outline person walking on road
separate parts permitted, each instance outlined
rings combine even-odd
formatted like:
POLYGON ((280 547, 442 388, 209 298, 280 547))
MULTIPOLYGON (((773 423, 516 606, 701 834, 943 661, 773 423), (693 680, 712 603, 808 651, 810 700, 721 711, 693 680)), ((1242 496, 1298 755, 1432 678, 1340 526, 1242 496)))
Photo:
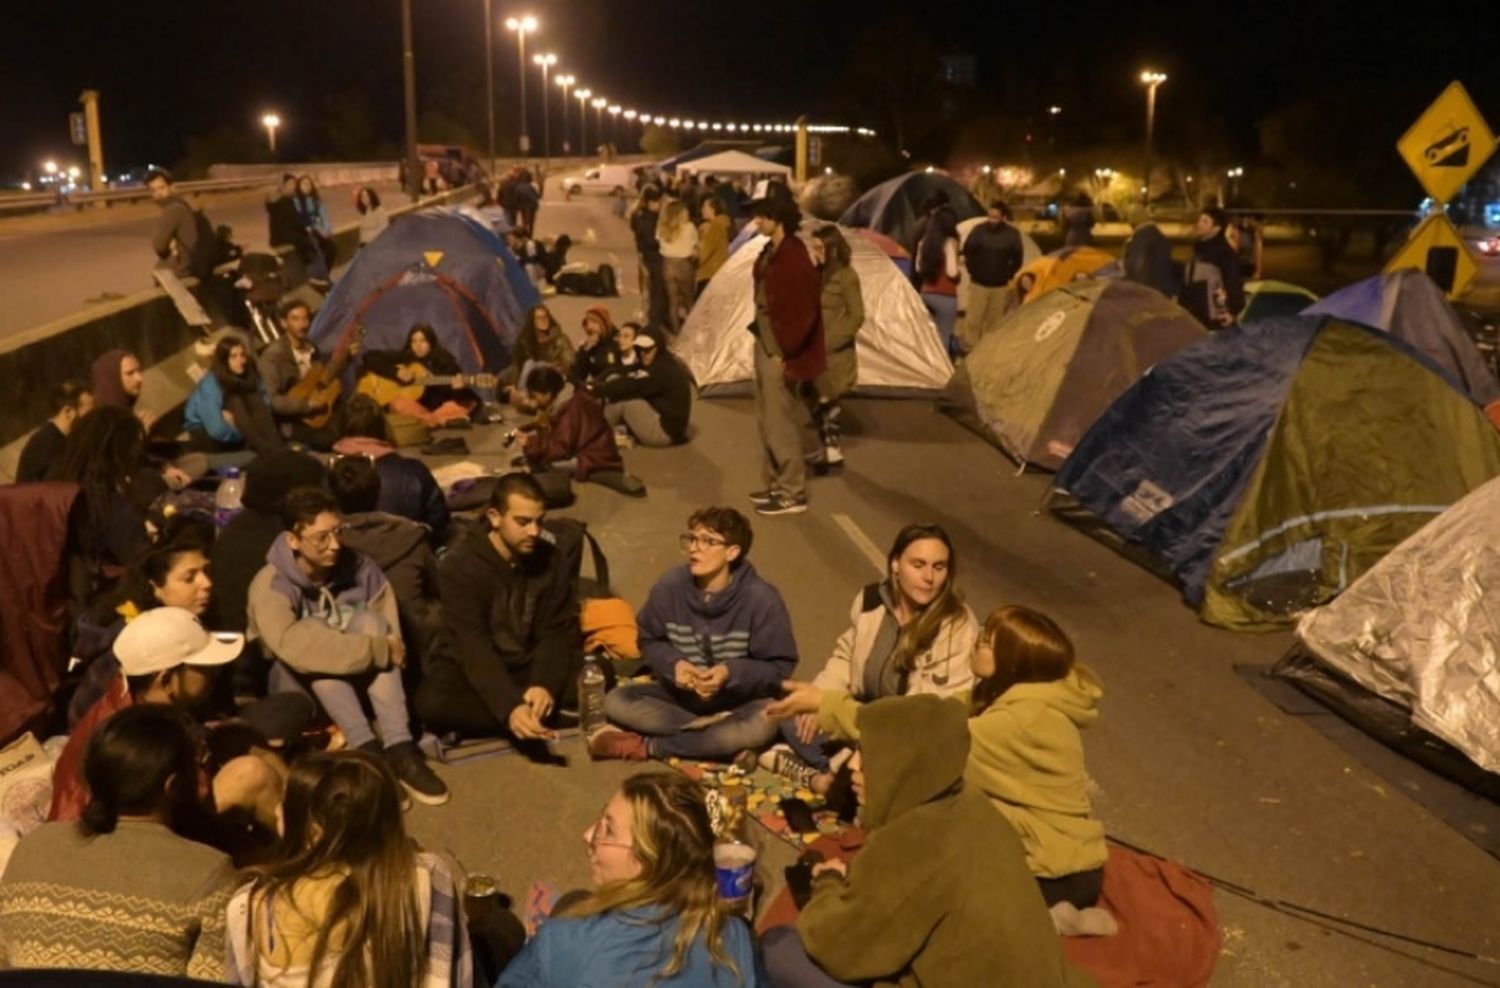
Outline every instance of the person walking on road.
POLYGON ((988 204, 986 222, 975 226, 963 243, 962 258, 970 279, 966 318, 969 346, 976 345, 1003 317, 1007 309, 1005 295, 1007 286, 1023 263, 1023 245, 1019 231, 1010 222, 1010 210, 1003 202, 996 200, 988 204))
POLYGON ((813 426, 810 406, 813 382, 826 368, 821 302, 822 282, 806 247, 796 235, 801 213, 790 199, 768 198, 755 203, 755 220, 758 231, 769 239, 754 264, 755 322, 749 327, 757 341, 754 347, 757 421, 762 442, 765 489, 750 494, 758 513, 769 516, 802 513, 808 508, 805 487, 807 459, 817 459, 821 445, 813 426))

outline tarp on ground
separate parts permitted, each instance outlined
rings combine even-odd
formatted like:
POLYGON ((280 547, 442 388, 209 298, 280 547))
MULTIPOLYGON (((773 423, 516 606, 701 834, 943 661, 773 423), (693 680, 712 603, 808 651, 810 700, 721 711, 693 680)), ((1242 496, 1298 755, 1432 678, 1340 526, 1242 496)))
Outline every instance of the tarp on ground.
POLYGON ((429 323, 466 373, 501 370, 509 363, 511 349, 527 310, 540 300, 538 293, 505 244, 473 210, 442 207, 396 217, 381 235, 360 250, 317 314, 310 336, 326 354, 341 350, 349 344, 356 325, 363 325, 365 349, 396 349, 403 346, 411 325, 429 323))
POLYGON ((909 252, 916 252, 916 231, 923 205, 934 192, 945 192, 958 221, 983 216, 985 211, 976 198, 965 188, 946 174, 934 172, 917 171, 898 176, 873 187, 862 195, 845 211, 838 221, 841 226, 872 229, 893 239, 909 252))
POLYGON ((1016 286, 1028 277, 1032 279, 1031 287, 1020 297, 1023 304, 1038 299, 1050 291, 1075 280, 1097 276, 1116 263, 1114 256, 1095 247, 1080 246, 1063 248, 1037 258, 1023 265, 1011 282, 1016 286))
POLYGON ((1391 551, 1332 602, 1303 615, 1296 634, 1313 659, 1408 712, 1412 724, 1447 743, 1485 771, 1500 774, 1500 609, 1496 609, 1492 588, 1500 585, 1500 479, 1484 484, 1391 551))
POLYGON ((1308 315, 1329 315, 1377 328, 1399 338, 1444 370, 1476 401, 1485 406, 1500 397, 1500 385, 1458 315, 1441 290, 1423 271, 1407 269, 1371 277, 1335 292, 1304 310, 1308 315))
POLYGON ((791 168, 739 150, 731 149, 678 163, 677 170, 709 175, 725 175, 734 174, 791 176, 791 168))
MULTIPOLYGON (((866 318, 856 341, 858 368, 856 391, 867 393, 910 394, 939 392, 954 372, 931 316, 910 282, 881 249, 851 230, 843 230, 852 254, 852 265, 860 280, 866 318)), ((743 392, 753 379, 753 338, 746 328, 755 321, 752 268, 767 238, 757 235, 736 251, 711 279, 694 306, 672 348, 691 373, 701 391, 707 395, 743 392)), ((807 226, 799 235, 809 236, 807 226)))
POLYGON ((1112 402, 1152 366, 1207 334, 1191 314, 1150 287, 1122 279, 1094 280, 1067 283, 1037 301, 1014 310, 980 341, 957 369, 944 394, 943 409, 1019 461, 1053 471, 1060 466, 1083 435, 1112 402))
MULTIPOLYGON (((1294 315, 1304 312, 1309 306, 1318 301, 1318 296, 1306 288, 1282 281, 1265 279, 1249 281, 1244 284, 1245 304, 1238 317, 1239 322, 1246 323, 1274 317, 1294 315)), ((1345 315, 1352 321, 1372 326, 1364 320, 1345 315)))
POLYGON ((1163 360, 1118 399, 1086 434, 1055 477, 1052 506, 1127 551, 1143 555, 1178 582, 1186 599, 1210 623, 1243 630, 1288 626, 1301 612, 1332 599, 1406 537, 1500 472, 1500 438, 1478 406, 1419 354, 1384 333, 1333 318, 1292 316, 1223 329, 1163 360))

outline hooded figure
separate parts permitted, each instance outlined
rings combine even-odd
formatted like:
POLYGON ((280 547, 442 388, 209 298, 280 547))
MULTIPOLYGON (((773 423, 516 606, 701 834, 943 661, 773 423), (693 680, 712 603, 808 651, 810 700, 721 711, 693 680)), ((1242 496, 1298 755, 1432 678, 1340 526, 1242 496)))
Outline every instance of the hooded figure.
POLYGON ((1125 245, 1123 255, 1124 272, 1127 279, 1152 288, 1169 298, 1175 299, 1180 289, 1180 277, 1171 255, 1171 245, 1155 223, 1146 223, 1136 228, 1125 245))
POLYGON ((813 896, 796 923, 807 952, 827 974, 842 981, 894 986, 1015 984, 1036 988, 1090 984, 1090 980, 1067 966, 1055 928, 1029 870, 1017 835, 978 789, 964 784, 970 741, 965 707, 957 701, 926 694, 877 700, 861 707, 857 715, 865 781, 862 819, 870 837, 844 877, 828 871, 815 878, 813 896))
POLYGON ((126 394, 121 376, 121 366, 126 359, 134 356, 130 351, 123 349, 115 349, 106 352, 96 359, 91 366, 92 388, 96 405, 132 409, 139 396, 126 394))

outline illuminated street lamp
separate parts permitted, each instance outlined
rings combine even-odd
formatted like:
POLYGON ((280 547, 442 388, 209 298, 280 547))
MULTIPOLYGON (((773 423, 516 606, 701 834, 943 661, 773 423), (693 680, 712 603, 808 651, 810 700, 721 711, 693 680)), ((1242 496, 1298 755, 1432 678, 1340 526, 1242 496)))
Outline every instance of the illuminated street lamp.
POLYGON ((541 67, 543 76, 543 109, 544 131, 544 159, 550 159, 550 118, 548 110, 549 80, 548 76, 550 68, 557 62, 557 56, 551 53, 533 55, 533 63, 541 67))
POLYGON ((523 156, 529 155, 530 149, 529 132, 527 122, 527 114, 525 84, 526 79, 525 58, 525 38, 528 33, 534 33, 538 27, 538 20, 532 15, 524 15, 520 17, 510 17, 505 21, 506 28, 517 35, 519 76, 520 82, 519 92, 521 113, 521 131, 519 139, 519 147, 523 156))
POLYGON ((281 124, 281 119, 277 114, 272 112, 263 115, 260 122, 266 129, 268 137, 269 151, 274 156, 276 152, 276 132, 281 124))
POLYGON ((1167 74, 1147 69, 1140 74, 1140 80, 1147 88, 1145 163, 1143 185, 1147 190, 1142 200, 1149 210, 1149 190, 1152 167, 1155 106, 1157 87, 1167 80, 1167 74))
POLYGON ((586 125, 586 118, 588 99, 593 95, 590 89, 584 88, 576 91, 574 95, 580 103, 580 153, 587 154, 586 125))
POLYGON ((610 137, 611 141, 617 139, 618 135, 618 120, 623 108, 618 104, 614 104, 607 107, 607 112, 611 115, 610 137))
POLYGON ((602 118, 604 109, 608 104, 608 100, 601 96, 592 99, 590 104, 596 111, 596 131, 598 136, 598 140, 601 144, 605 142, 604 132, 602 118))
POLYGON ((1058 105, 1052 105, 1048 107, 1049 121, 1049 146, 1055 144, 1055 134, 1057 117, 1062 113, 1062 107, 1058 105))
POLYGON ((569 90, 574 84, 576 80, 575 76, 571 74, 564 74, 556 77, 555 81, 563 90, 564 94, 562 107, 563 113, 563 153, 566 157, 571 150, 568 138, 568 127, 567 123, 569 90))
POLYGON ((43 162, 42 165, 43 172, 48 175, 55 175, 58 171, 58 166, 55 160, 50 159, 43 162))

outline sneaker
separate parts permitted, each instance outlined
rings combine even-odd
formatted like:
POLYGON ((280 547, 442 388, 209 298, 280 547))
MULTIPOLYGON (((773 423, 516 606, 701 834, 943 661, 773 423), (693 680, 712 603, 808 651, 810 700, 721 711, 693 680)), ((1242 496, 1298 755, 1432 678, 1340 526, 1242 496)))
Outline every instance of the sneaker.
POLYGON ((824 460, 828 466, 842 466, 844 459, 840 447, 835 445, 831 445, 824 448, 824 460))
POLYGON ((777 497, 778 492, 773 488, 768 488, 764 490, 749 493, 749 499, 756 508, 772 503, 777 497))
POLYGON ((610 726, 606 726, 593 734, 588 740, 588 749, 591 757, 596 760, 614 759, 632 761, 648 760, 649 756, 647 741, 641 735, 610 726))
POLYGON ((442 805, 449 801, 451 795, 445 783, 431 768, 414 742, 406 741, 386 749, 386 756, 391 767, 405 790, 416 800, 430 806, 442 805))
POLYGON ((793 496, 778 490, 769 502, 755 506, 757 513, 763 516, 777 516, 803 513, 807 511, 808 503, 805 495, 793 496))
POLYGON ((820 774, 794 753, 788 745, 780 743, 773 746, 760 755, 759 764, 761 768, 787 779, 802 788, 810 788, 814 779, 820 774))

